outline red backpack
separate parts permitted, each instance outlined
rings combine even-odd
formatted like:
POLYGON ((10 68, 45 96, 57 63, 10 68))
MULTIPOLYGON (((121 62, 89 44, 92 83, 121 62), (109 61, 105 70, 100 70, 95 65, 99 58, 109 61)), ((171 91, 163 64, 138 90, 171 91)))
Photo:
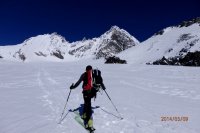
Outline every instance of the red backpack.
POLYGON ((85 76, 84 81, 83 90, 91 90, 93 86, 93 81, 92 74, 92 70, 88 70, 90 71, 85 72, 85 76))

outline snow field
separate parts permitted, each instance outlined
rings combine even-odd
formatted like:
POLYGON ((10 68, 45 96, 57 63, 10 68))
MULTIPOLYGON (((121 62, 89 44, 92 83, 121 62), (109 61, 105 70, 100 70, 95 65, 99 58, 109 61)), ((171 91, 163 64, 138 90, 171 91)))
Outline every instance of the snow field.
MULTIPOLYGON (((198 133, 200 129, 198 125, 200 118, 200 91, 199 89, 200 69, 194 67, 160 66, 134 65, 105 65, 98 62, 92 62, 91 65, 100 69, 109 95, 123 117, 123 121, 117 118, 118 115, 105 93, 101 91, 98 95, 96 101, 92 100, 94 123, 96 129, 96 133, 180 133, 198 133), (187 122, 181 121, 161 121, 161 117, 176 117, 185 116, 189 118, 187 122)), ((69 90, 70 85, 78 80, 79 76, 83 73, 87 64, 80 61, 81 62, 61 63, 20 63, 0 62, 0 132, 4 133, 83 133, 87 132, 74 120, 74 114, 68 110, 78 108, 83 102, 81 85, 74 90, 73 89, 64 115, 66 116, 62 123, 58 124, 59 119, 64 107, 69 90)))

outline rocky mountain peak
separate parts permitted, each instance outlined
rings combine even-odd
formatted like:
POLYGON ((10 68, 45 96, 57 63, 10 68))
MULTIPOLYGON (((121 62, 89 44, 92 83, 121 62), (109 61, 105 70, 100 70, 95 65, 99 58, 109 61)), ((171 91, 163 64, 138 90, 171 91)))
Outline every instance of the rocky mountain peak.
POLYGON ((183 21, 180 25, 179 23, 178 27, 187 27, 191 25, 196 23, 200 24, 200 17, 198 17, 191 20, 185 21, 183 21))
POLYGON ((116 26, 112 26, 109 31, 120 31, 121 30, 118 26, 114 25, 116 26))

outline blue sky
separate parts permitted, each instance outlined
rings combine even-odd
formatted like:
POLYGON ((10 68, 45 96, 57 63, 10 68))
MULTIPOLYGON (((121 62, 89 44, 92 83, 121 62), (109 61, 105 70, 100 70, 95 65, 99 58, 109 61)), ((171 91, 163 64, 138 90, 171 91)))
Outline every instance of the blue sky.
POLYGON ((42 34, 57 32, 66 38, 69 42, 80 40, 85 37, 90 38, 97 37, 109 30, 111 26, 116 25, 126 30, 140 41, 143 41, 151 36, 156 32, 166 27, 178 24, 184 20, 189 20, 200 16, 200 9, 198 0, 183 1, 169 0, 156 1, 152 0, 108 0, 0 0, 0 45, 7 45, 18 44, 30 37, 42 34))

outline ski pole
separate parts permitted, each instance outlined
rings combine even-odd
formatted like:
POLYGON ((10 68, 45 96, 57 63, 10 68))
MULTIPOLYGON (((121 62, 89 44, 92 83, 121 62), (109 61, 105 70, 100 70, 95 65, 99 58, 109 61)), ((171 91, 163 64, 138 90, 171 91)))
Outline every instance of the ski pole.
POLYGON ((116 107, 112 101, 110 97, 106 91, 104 88, 104 90, 107 96, 111 102, 115 109, 119 115, 122 120, 123 118, 116 107))
POLYGON ((71 88, 67 98, 63 111, 61 115, 61 116, 60 120, 58 124, 60 124, 65 110, 69 99, 71 92, 71 88))

